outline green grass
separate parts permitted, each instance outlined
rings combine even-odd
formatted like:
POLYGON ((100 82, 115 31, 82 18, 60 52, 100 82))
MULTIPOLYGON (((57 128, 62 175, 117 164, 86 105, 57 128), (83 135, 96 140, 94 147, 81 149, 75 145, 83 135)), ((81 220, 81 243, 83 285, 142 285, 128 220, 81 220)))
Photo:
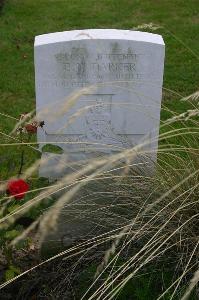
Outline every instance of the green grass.
MULTIPOLYGON (((164 87, 173 90, 182 96, 186 96, 196 91, 198 87, 198 62, 197 58, 198 48, 197 36, 199 25, 197 10, 197 0, 124 0, 120 1, 116 0, 40 0, 7 0, 0 14, 0 68, 1 72, 0 81, 0 112, 16 118, 23 112, 35 109, 34 66, 33 52, 34 48, 34 37, 37 35, 52 32, 84 28, 106 28, 131 29, 141 24, 153 22, 163 27, 155 32, 162 34, 166 45, 166 54, 164 80, 164 87), (182 43, 190 47, 190 52, 182 43)), ((20 146, 0 147, 0 181, 16 174, 19 168, 20 146)), ((149 291, 154 288, 151 279, 147 276, 139 279, 139 284, 131 280, 118 299, 128 299, 133 294, 135 299, 148 299, 149 291)), ((161 116, 162 122, 172 115, 166 109, 181 113, 185 111, 191 107, 185 102, 180 102, 177 96, 165 91, 161 116)), ((15 124, 16 120, 0 115, 0 132, 9 134, 15 124)), ((40 155, 35 150, 29 150, 26 154, 26 168, 40 155)), ((169 142, 189 144, 190 140, 181 137, 171 139, 169 142)), ((0 143, 11 143, 10 139, 0 135, 0 143)), ((34 181, 31 188, 43 186, 43 181, 34 181)), ((192 135, 192 144, 196 148, 198 141, 192 135)), ((37 216, 37 209, 30 214, 37 216)), ((179 128, 182 124, 174 124, 175 128, 179 128)), ((168 126, 161 131, 169 130, 168 126)), ((160 145, 164 145, 165 141, 161 141, 160 145)), ((86 278, 82 278, 83 286, 86 278)), ((151 298, 155 297, 153 292, 151 298)), ((153 283, 156 283, 153 277, 153 283)))
MULTIPOLYGON (((125 0, 121 1, 113 0, 85 0, 84 2, 77 0, 7 0, 0 14, 0 68, 1 72, 0 81, 0 112, 16 118, 23 112, 35 109, 34 66, 33 52, 34 48, 34 37, 40 34, 82 28, 116 28, 131 29, 141 24, 153 22, 163 27, 156 32, 162 34, 166 44, 166 54, 164 80, 164 87, 175 91, 183 96, 189 95, 197 90, 198 78, 198 70, 197 59, 191 51, 187 50, 179 40, 189 47, 194 53, 198 52, 197 34, 199 22, 197 16, 197 0, 186 1, 180 0, 176 1, 170 0, 159 1, 153 0, 125 0)), ((0 180, 16 174, 19 168, 20 146, 16 147, 0 147, 0 180)), ((180 114, 190 108, 188 103, 179 101, 179 97, 165 91, 162 107, 161 118, 162 122, 173 115, 166 110, 168 109, 180 114)), ((8 135, 17 121, 0 115, 0 131, 8 135)), ((36 151, 29 149, 25 156, 26 166, 30 165, 39 155, 36 151)), ((0 143, 11 143, 10 139, 0 135, 0 143)), ((180 143, 184 140, 180 137, 171 141, 180 143)), ((164 132, 172 128, 168 126, 160 130, 164 132)), ((174 124, 174 128, 179 128, 182 124, 174 124)), ((161 144, 166 143, 162 140, 161 144)))

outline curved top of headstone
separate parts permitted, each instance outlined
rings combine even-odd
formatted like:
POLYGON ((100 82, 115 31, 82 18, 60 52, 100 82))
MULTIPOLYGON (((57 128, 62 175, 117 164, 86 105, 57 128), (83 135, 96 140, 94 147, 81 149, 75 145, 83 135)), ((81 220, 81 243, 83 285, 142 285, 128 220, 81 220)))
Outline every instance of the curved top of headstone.
POLYGON ((165 44, 161 35, 145 32, 135 31, 129 30, 107 29, 86 29, 84 30, 76 30, 60 32, 46 34, 40 35, 35 37, 35 46, 39 46, 43 45, 56 43, 69 41, 74 40, 91 39, 99 39, 104 40, 102 39, 119 40, 132 40, 140 42, 145 42, 158 44, 163 45, 165 44))

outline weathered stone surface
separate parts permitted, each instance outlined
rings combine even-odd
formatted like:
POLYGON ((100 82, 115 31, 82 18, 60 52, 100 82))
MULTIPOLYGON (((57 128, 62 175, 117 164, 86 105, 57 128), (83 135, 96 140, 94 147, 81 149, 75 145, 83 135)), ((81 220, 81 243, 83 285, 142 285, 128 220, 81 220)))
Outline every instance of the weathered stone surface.
MULTIPOLYGON (((94 29, 90 30, 79 30, 45 34, 35 38, 35 69, 37 113, 40 119, 45 119, 45 131, 38 131, 38 140, 41 144, 41 148, 46 143, 53 143, 59 146, 64 150, 64 154, 60 155, 56 154, 51 156, 47 166, 40 168, 40 175, 51 178, 57 178, 62 175, 63 171, 55 170, 59 162, 64 160, 68 162, 82 160, 95 156, 115 153, 124 149, 131 148, 147 139, 147 144, 144 148, 151 160, 155 161, 158 141, 164 60, 164 42, 160 35, 143 32, 125 30, 103 29, 94 29)), ((47 153, 43 154, 48 157, 47 153)))

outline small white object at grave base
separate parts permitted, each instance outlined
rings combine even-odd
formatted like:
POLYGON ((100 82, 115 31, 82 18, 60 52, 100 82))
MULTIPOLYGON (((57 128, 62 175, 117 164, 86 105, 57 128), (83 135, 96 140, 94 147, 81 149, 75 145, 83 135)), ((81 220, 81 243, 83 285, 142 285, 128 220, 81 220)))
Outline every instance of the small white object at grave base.
POLYGON ((46 144, 50 143, 60 146, 63 150, 63 154, 55 154, 43 153, 43 157, 49 159, 47 163, 40 167, 40 175, 42 176, 56 179, 62 175, 59 166, 64 166, 73 161, 79 161, 100 155, 113 154, 126 149, 130 149, 146 140, 142 151, 146 151, 146 165, 150 161, 155 163, 157 153, 161 103, 165 47, 163 39, 160 35, 144 32, 127 30, 105 29, 89 29, 60 32, 40 35, 35 37, 35 65, 36 99, 37 116, 45 122, 45 131, 38 129, 38 142, 41 148, 46 144))

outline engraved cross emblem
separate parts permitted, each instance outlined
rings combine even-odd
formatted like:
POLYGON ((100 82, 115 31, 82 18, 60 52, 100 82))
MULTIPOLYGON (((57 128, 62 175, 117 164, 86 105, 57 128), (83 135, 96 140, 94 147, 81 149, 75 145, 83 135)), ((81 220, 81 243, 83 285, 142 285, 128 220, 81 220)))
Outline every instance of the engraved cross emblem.
POLYGON ((93 94, 88 96, 91 100, 91 104, 92 103, 85 116, 86 124, 86 130, 88 139, 102 140, 103 138, 107 138, 111 136, 111 110, 112 100, 113 94, 93 94))

